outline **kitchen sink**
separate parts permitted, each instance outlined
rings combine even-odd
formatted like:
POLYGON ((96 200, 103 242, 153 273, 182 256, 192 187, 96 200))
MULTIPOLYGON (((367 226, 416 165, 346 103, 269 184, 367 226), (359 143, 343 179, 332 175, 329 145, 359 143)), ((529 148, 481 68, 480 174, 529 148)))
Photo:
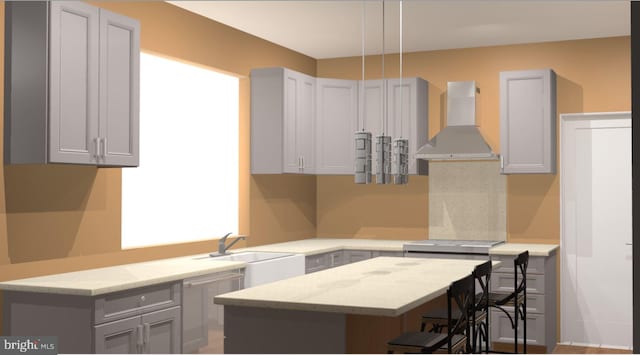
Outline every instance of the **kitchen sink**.
POLYGON ((213 261, 239 261, 247 263, 245 267, 244 280, 244 288, 247 288, 283 279, 305 274, 305 256, 302 254, 297 254, 274 252, 240 252, 221 255, 213 253, 209 256, 205 257, 199 257, 196 259, 207 259, 213 261))

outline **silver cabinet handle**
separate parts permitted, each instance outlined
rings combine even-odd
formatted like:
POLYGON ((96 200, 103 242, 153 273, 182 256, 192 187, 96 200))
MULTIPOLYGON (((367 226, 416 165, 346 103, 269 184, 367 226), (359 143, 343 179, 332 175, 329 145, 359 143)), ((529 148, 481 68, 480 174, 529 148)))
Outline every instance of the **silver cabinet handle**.
POLYGON ((145 323, 144 326, 144 333, 145 331, 144 340, 144 348, 143 352, 147 353, 146 349, 148 349, 150 342, 150 325, 149 323, 145 323))
POLYGON ((137 343, 138 351, 139 353, 144 344, 143 335, 143 325, 139 325, 136 327, 137 343))
POLYGON ((228 274, 230 275, 226 275, 210 279, 200 281, 190 282, 185 282, 184 285, 186 287, 191 287, 209 284, 218 282, 223 281, 239 279, 240 279, 244 276, 241 274, 228 274))
POLYGON ((303 171, 305 166, 304 161, 304 157, 302 157, 301 156, 302 166, 303 171))
POLYGON ((93 156, 97 161, 99 158, 100 154, 100 150, 99 139, 101 139, 97 137, 93 139, 94 145, 94 152, 93 156))
POLYGON ((102 147, 101 154, 102 158, 104 159, 107 153, 106 154, 107 148, 107 138, 105 137, 101 139, 102 143, 102 147))
POLYGON ((504 169, 504 159, 502 155, 500 155, 500 168, 503 169, 504 169))
POLYGON ((625 245, 626 245, 630 246, 634 244, 631 242, 626 242, 625 245))

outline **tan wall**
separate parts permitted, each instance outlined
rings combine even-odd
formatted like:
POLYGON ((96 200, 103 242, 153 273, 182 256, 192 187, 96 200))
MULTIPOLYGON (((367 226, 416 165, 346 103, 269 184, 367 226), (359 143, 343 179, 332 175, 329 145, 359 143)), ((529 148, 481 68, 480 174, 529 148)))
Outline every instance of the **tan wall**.
MULTIPOLYGON (((499 130, 499 71, 550 68, 557 73, 557 101, 558 113, 606 111, 627 111, 631 110, 630 37, 599 39, 412 53, 404 54, 404 76, 419 76, 429 81, 429 135, 433 136, 444 126, 445 118, 444 106, 447 81, 475 80, 481 91, 477 100, 477 123, 488 142, 496 152, 500 152, 499 130)), ((408 186, 355 186, 349 177, 323 177, 318 177, 317 235, 329 237, 343 237, 353 234, 359 238, 383 238, 414 239, 425 238, 428 234, 428 177, 411 177, 408 186)), ((509 175, 507 182, 507 226, 508 240, 514 242, 559 243, 560 234, 559 217, 559 175, 509 175)), ((360 57, 318 60, 317 76, 356 79, 361 77, 360 57)), ((365 65, 367 78, 380 78, 380 56, 368 58, 365 65)), ((386 57, 386 76, 397 76, 399 67, 397 54, 386 57)))
MULTIPOLYGON (((0 206, 0 280, 47 274, 210 251, 215 246, 212 241, 120 251, 121 202, 121 169, 98 169, 94 167, 64 166, 0 166, 0 197, 4 202, 0 206)), ((94 2, 92 4, 141 20, 141 48, 145 51, 217 69, 240 77, 240 187, 240 233, 251 235, 245 245, 263 244, 269 241, 268 235, 277 235, 280 241, 312 236, 315 232, 315 181, 307 177, 289 176, 282 179, 292 188, 283 190, 279 179, 255 180, 249 175, 249 81, 247 77, 251 68, 267 66, 285 66, 314 76, 316 60, 241 32, 163 2, 94 2), (291 218, 282 218, 276 223, 268 223, 270 216, 287 215, 291 218), (309 221, 302 222, 290 211, 300 211, 309 221)), ((167 169, 179 169, 177 162, 167 162, 167 169)), ((0 6, 0 22, 4 17, 4 6, 0 6)), ((170 189, 180 186, 166 186, 170 189)))

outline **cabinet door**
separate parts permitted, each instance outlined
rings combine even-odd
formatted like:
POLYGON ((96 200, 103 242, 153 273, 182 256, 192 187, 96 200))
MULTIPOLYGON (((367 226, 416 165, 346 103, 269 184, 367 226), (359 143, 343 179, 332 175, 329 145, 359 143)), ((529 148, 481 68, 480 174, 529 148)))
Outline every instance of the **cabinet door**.
POLYGON ((301 172, 307 174, 315 174, 315 116, 316 94, 315 78, 303 75, 302 78, 298 96, 299 100, 297 124, 297 150, 301 158, 301 172))
POLYGON ((330 268, 330 264, 331 262, 329 254, 325 252, 325 254, 306 256, 305 261, 305 273, 307 274, 323 270, 330 268))
POLYGON ((99 41, 99 9, 81 2, 71 2, 56 1, 51 3, 50 21, 49 114, 49 161, 59 163, 95 164, 95 160, 98 132, 98 111, 99 89, 98 85, 99 41))
POLYGON ((94 327, 94 339, 95 353, 109 353, 120 354, 139 353, 142 348, 143 340, 143 327, 140 321, 140 317, 132 317, 100 325, 94 327))
POLYGON ((101 9, 100 16, 100 97, 99 126, 100 139, 99 143, 100 157, 98 162, 100 165, 137 166, 139 158, 139 61, 140 52, 139 43, 140 27, 138 21, 101 9))
POLYGON ((232 272, 216 273, 192 278, 183 281, 182 326, 182 353, 209 353, 220 354, 224 352, 224 335, 223 331, 224 321, 224 306, 213 304, 214 297, 221 294, 243 289, 243 274, 239 271, 232 272))
MULTIPOLYGON (((492 309, 490 312, 490 318, 489 322, 491 342, 509 343, 512 347, 514 340, 514 331, 509 318, 506 314, 499 310, 492 309)), ((545 315, 532 313, 527 312, 527 345, 545 346, 545 315)), ((518 342, 521 347, 524 336, 524 323, 520 318, 518 321, 518 342)), ((514 316, 514 312, 509 312, 512 318, 514 316)))
POLYGON ((401 81, 398 79, 390 79, 387 81, 388 89, 388 119, 389 133, 393 139, 405 138, 409 140, 409 174, 414 175, 427 173, 427 162, 423 160, 414 158, 415 151, 428 142, 428 83, 420 78, 406 78, 401 81))
POLYGON ((500 109, 502 173, 508 174, 515 173, 555 173, 556 167, 556 86, 555 73, 549 69, 542 70, 500 72, 500 109))
POLYGON ((183 299, 182 313, 183 311, 182 338, 183 343, 182 348, 183 353, 195 353, 200 348, 208 344, 208 336, 207 332, 208 324, 208 306, 214 307, 213 303, 209 304, 210 300, 209 289, 205 284, 200 285, 198 279, 192 280, 185 280, 183 284, 183 299))
POLYGON ((315 103, 315 82, 314 78, 293 71, 285 70, 284 85, 284 132, 283 153, 284 164, 283 171, 289 173, 314 173, 314 146, 315 142, 314 131, 315 103))
POLYGON ((369 259, 373 256, 371 251, 349 250, 345 250, 344 252, 345 256, 345 263, 352 263, 369 259))
POLYGON ((317 83, 316 139, 316 174, 353 174, 355 157, 354 134, 356 130, 358 107, 358 92, 357 81, 318 78, 317 83))
POLYGON ((180 306, 176 306, 171 308, 146 314, 141 317, 144 328, 144 353, 156 354, 181 353, 181 321, 180 306))

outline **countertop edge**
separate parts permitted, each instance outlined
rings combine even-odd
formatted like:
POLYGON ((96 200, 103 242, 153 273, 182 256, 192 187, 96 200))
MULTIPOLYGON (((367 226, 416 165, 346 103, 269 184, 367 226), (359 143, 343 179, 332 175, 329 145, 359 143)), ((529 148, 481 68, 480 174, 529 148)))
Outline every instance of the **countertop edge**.
MULTIPOLYGON (((21 292, 30 292, 67 295, 84 296, 92 297, 112 293, 129 290, 137 288, 183 280, 189 278, 213 273, 239 269, 244 269, 247 264, 243 262, 233 262, 238 265, 211 266, 211 268, 179 273, 163 277, 151 278, 143 280, 128 282, 112 286, 92 288, 71 288, 33 285, 19 284, 15 284, 15 282, 29 279, 24 279, 2 282, 0 284, 0 290, 4 291, 21 292)), ((123 264, 127 266, 133 264, 123 264)), ((114 267, 123 266, 122 264, 114 267)))

